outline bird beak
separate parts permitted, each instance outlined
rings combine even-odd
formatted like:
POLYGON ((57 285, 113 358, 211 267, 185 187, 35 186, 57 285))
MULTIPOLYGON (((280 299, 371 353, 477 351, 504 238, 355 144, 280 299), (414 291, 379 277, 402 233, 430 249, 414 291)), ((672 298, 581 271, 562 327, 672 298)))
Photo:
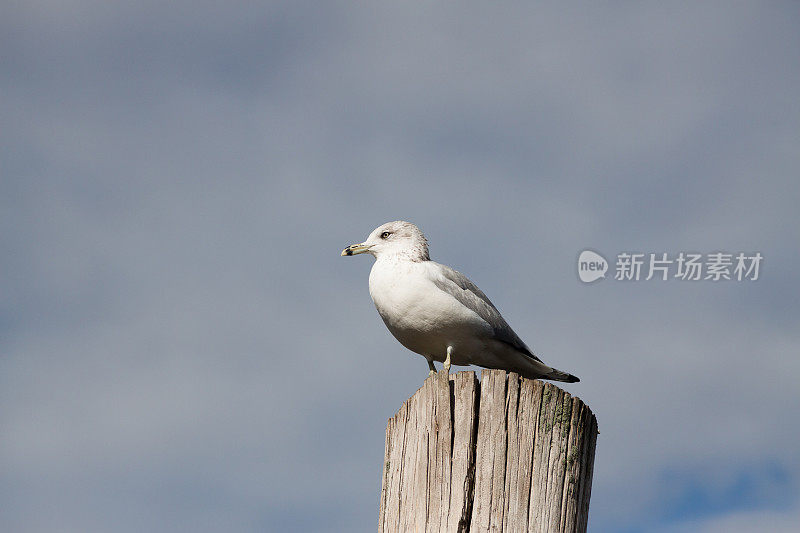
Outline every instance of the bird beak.
POLYGON ((354 244, 349 246, 342 251, 341 256, 350 256, 364 253, 368 252, 371 246, 364 243, 354 244))

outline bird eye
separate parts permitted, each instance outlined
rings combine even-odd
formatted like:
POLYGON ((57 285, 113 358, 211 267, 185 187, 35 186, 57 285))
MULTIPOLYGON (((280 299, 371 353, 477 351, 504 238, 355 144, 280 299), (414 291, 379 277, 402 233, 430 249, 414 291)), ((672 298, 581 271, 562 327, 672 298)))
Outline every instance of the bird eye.
POLYGON ((392 233, 387 231, 382 233, 381 236, 382 239, 387 239, 391 234, 392 233))

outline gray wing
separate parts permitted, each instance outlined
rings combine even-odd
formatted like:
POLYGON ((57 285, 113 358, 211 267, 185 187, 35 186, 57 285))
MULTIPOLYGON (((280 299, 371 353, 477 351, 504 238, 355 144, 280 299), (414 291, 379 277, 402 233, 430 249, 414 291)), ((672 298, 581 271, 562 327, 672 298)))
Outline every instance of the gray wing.
POLYGON ((435 263, 440 276, 434 277, 433 281, 436 286, 454 297, 461 303, 474 311, 491 326, 494 339, 507 344, 534 359, 541 362, 515 333, 486 295, 471 281, 463 274, 445 265, 435 263))

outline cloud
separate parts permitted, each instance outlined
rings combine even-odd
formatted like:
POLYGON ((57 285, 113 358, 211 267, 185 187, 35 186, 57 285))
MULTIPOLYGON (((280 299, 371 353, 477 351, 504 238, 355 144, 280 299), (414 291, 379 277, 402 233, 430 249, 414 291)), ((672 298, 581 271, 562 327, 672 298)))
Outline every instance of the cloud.
POLYGON ((739 511, 707 519, 691 521, 676 526, 658 529, 659 532, 672 532, 676 533, 684 531, 689 532, 714 533, 721 532, 741 533, 763 530, 773 531, 777 533, 788 533, 796 529, 797 521, 800 517, 796 507, 785 511, 781 510, 777 511, 772 510, 762 511, 739 511))

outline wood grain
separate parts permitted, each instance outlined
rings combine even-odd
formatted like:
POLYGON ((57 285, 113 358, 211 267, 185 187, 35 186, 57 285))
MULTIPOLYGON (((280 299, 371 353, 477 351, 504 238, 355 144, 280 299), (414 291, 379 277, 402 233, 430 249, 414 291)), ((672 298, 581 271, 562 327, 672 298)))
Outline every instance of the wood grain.
POLYGON ((517 374, 496 370, 483 370, 480 383, 474 372, 460 372, 448 376, 443 371, 428 378, 417 392, 405 402, 387 424, 379 510, 379 532, 436 532, 493 531, 586 532, 597 431, 596 418, 582 401, 550 383, 520 378, 517 374))

